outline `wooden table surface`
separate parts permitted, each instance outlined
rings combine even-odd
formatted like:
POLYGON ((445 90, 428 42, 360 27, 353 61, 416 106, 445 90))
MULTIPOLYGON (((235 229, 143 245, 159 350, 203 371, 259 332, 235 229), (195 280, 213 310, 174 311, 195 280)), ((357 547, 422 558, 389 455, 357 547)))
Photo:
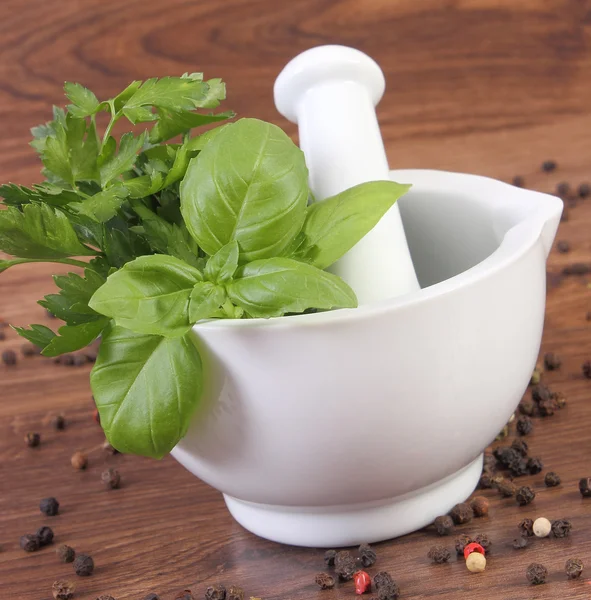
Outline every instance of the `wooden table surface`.
MULTIPOLYGON (((531 187, 550 192, 561 179, 576 185, 591 175, 591 3, 584 0, 310 0, 282 2, 267 0, 4 0, 0 5, 0 180, 28 184, 39 179, 39 163, 28 144, 30 127, 48 119, 51 103, 62 103, 63 80, 81 81, 106 98, 123 88, 130 80, 201 70, 228 83, 228 105, 242 115, 272 120, 295 135, 295 128, 277 116, 272 99, 273 80, 284 64, 299 51, 323 43, 345 43, 369 52, 384 68, 389 89, 378 110, 391 166, 451 169, 509 179, 520 173, 531 187), (555 174, 540 173, 540 163, 552 157, 560 164, 555 174)), ((354 596, 352 584, 321 593, 314 584, 314 574, 323 569, 322 550, 284 547, 252 536, 231 520, 219 493, 194 478, 170 457, 159 462, 130 456, 108 456, 101 450, 102 432, 93 419, 87 367, 66 367, 38 357, 19 360, 17 367, 0 367, 0 599, 49 600, 54 579, 68 577, 78 583, 77 599, 90 600, 108 592, 118 600, 139 600, 152 590, 168 600, 187 587, 200 599, 208 585, 219 581, 244 587, 246 597, 329 600, 354 596), (93 556, 97 566, 92 578, 75 578, 70 565, 58 564, 52 547, 27 555, 18 546, 19 536, 45 524, 53 526, 57 543, 66 543, 93 556), (106 465, 120 469, 123 488, 106 492, 99 478, 106 465), (43 518, 38 509, 40 498, 57 496, 62 507, 59 517, 43 518), (70 455, 77 449, 90 453, 89 469, 78 473, 70 467, 70 455), (41 432, 42 444, 33 450, 24 446, 23 435, 29 430, 41 432), (68 426, 62 433, 51 429, 51 415, 64 412, 68 426)), ((533 505, 522 508, 490 491, 491 515, 459 529, 468 533, 486 532, 494 542, 485 574, 471 576, 460 559, 442 567, 429 564, 426 551, 439 540, 429 530, 377 545, 379 568, 389 570, 401 586, 402 598, 579 599, 591 597, 591 501, 582 499, 577 490, 578 478, 591 475, 591 382, 581 376, 581 362, 591 358, 591 296, 586 277, 559 277, 562 268, 571 262, 591 262, 591 198, 569 208, 569 220, 561 225, 558 237, 572 243, 570 253, 550 255, 547 315, 543 351, 556 351, 563 359, 561 370, 544 375, 546 381, 569 398, 567 407, 551 418, 536 421, 529 448, 564 480, 559 488, 545 489, 542 474, 524 478, 538 493, 533 505), (575 528, 568 539, 542 539, 520 552, 510 547, 520 518, 542 516, 571 519, 575 528), (523 573, 530 561, 546 563, 550 573, 546 586, 528 586, 523 573), (570 583, 563 573, 565 560, 572 556, 584 559, 587 577, 570 583)), ((50 266, 24 266, 0 275, 0 317, 15 325, 49 321, 35 301, 53 289, 50 266)), ((0 350, 20 347, 20 340, 10 331, 0 350)))

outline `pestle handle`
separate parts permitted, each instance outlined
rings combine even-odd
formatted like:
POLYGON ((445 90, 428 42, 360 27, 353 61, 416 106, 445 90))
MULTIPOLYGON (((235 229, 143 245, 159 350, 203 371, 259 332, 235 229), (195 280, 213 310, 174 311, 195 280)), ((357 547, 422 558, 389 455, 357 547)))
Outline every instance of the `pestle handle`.
MULTIPOLYGON (((353 186, 364 182, 389 179, 389 169, 375 109, 384 92, 385 84, 383 73, 375 61, 360 51, 342 46, 321 46, 305 51, 287 64, 276 80, 274 90, 276 107, 280 113, 299 127, 300 145, 305 155, 309 173, 311 190, 316 200, 320 201, 353 186)), ((419 286, 410 255, 398 207, 396 203, 368 235, 330 268, 341 277, 355 290, 361 305, 419 290, 419 286)))

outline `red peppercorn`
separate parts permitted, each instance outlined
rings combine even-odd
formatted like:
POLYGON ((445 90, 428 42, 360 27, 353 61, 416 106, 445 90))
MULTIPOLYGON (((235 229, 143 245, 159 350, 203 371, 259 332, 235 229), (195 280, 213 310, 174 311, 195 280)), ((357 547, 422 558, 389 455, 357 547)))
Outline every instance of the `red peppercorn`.
POLYGON ((484 555, 485 551, 482 545, 478 543, 473 542, 466 545, 463 552, 464 552, 464 557, 466 560, 468 556, 473 552, 477 552, 484 555))
POLYGON ((366 571, 357 571, 354 576, 355 590, 356 594, 360 595, 365 593, 371 591, 371 578, 366 571))

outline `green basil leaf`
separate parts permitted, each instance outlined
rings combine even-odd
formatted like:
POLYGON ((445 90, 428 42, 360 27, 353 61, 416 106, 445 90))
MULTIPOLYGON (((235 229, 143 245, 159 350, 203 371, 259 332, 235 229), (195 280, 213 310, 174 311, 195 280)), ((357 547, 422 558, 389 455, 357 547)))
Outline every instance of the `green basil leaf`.
POLYGON ((128 189, 124 186, 120 184, 116 184, 100 192, 81 202, 69 206, 80 214, 85 215, 96 222, 103 223, 108 221, 115 216, 121 207, 128 195, 128 189))
POLYGON ((410 185, 400 184, 390 181, 374 181, 355 186, 339 194, 309 206, 302 232, 305 236, 305 242, 295 251, 295 257, 310 263, 323 270, 332 264, 347 252, 371 230, 402 195, 408 191, 410 185))
POLYGON ((194 324, 203 319, 210 318, 216 314, 224 303, 226 299, 226 294, 223 288, 210 282, 200 282, 196 284, 191 292, 190 299, 189 314, 190 322, 194 324))
POLYGON ((119 151, 104 162, 100 168, 100 180, 103 187, 114 179, 132 168, 137 158, 137 154, 144 144, 146 137, 146 131, 136 138, 132 133, 125 133, 121 138, 119 145, 119 151))
POLYGON ((74 116, 80 118, 86 117, 95 114, 100 108, 100 104, 94 93, 80 84, 76 83, 66 82, 64 88, 66 95, 70 100, 72 104, 68 106, 68 111, 74 116))
POLYGON ((307 171, 303 154, 281 129, 271 124, 254 119, 242 119, 224 127, 190 163, 180 189, 182 214, 189 231, 202 249, 212 256, 223 246, 234 239, 239 243, 243 260, 251 260, 278 255, 290 244, 303 225, 308 198, 307 171))
POLYGON ((199 281, 203 280, 202 274, 196 269, 176 258, 164 255, 150 255, 140 257, 124 265, 121 269, 109 276, 105 284, 95 292, 89 304, 92 309, 106 316, 114 319, 117 324, 138 333, 152 334, 170 337, 182 336, 188 331, 191 325, 189 318, 189 301, 192 288, 199 281))
POLYGON ((76 325, 68 325, 61 327, 58 331, 59 335, 55 336, 47 346, 43 348, 42 355, 49 357, 54 357, 66 353, 75 351, 84 348, 94 341, 101 333, 109 323, 109 319, 104 317, 89 322, 76 325))
POLYGON ((233 303, 241 307, 252 317, 277 317, 287 313, 300 313, 308 309, 353 308, 357 306, 357 299, 352 289, 337 276, 323 271, 311 265, 287 258, 276 257, 252 262, 238 268, 233 280, 226 286, 228 296, 233 303))
POLYGON ((239 252, 238 243, 234 240, 224 246, 213 256, 208 259, 205 270, 205 278, 215 283, 226 283, 232 278, 238 266, 239 252))
POLYGON ((57 336, 54 332, 46 326, 38 324, 32 324, 29 329, 17 327, 12 328, 22 337, 23 337, 35 345, 40 348, 45 348, 57 336))
POLYGON ((101 425, 109 442, 119 451, 157 458, 161 458, 171 450, 186 433, 192 416, 201 396, 202 386, 202 364, 198 351, 189 335, 173 339, 134 333, 121 327, 108 328, 103 335, 97 361, 91 373, 91 387, 100 416, 101 425))
MULTIPOLYGON (((222 131, 226 124, 219 126, 214 128, 198 136, 189 139, 186 143, 188 150, 192 152, 200 151, 204 148, 206 144, 212 140, 222 131)), ((232 118, 234 116, 233 114, 229 115, 228 113, 228 118, 232 118)))
POLYGON ((17 257, 26 258, 63 258, 74 256, 92 255, 96 253, 81 244, 73 228, 65 214, 45 204, 25 204, 21 213, 17 208, 10 207, 0 212, 0 250, 17 257))

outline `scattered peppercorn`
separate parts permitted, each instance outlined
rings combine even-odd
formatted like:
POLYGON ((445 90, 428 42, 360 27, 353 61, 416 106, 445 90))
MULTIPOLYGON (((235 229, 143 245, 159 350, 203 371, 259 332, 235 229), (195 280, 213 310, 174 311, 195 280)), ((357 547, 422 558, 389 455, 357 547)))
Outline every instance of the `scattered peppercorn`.
POLYGON ((564 198, 569 197, 568 196, 570 192, 570 186, 568 182, 561 182, 557 184, 556 189, 556 194, 560 197, 564 199, 564 198))
POLYGON ((534 475, 540 473, 543 469, 543 464, 540 458, 529 458, 527 465, 530 474, 534 475))
POLYGON ((591 497, 591 477, 587 478, 584 478, 580 479, 579 484, 579 490, 582 496, 585 497, 591 497))
POLYGON ((493 486, 492 477, 489 473, 485 472, 484 471, 481 475, 478 486, 481 489, 488 489, 492 487, 493 486))
POLYGON ((564 240, 561 240, 557 242, 557 248, 558 252, 563 253, 568 253, 570 250, 570 245, 568 241, 564 240))
POLYGON ((195 598, 191 591, 192 590, 186 589, 180 592, 175 596, 174 600, 195 600, 195 598))
POLYGON ((568 520, 564 519, 560 519, 552 522, 551 527, 552 534, 557 538, 563 538, 568 537, 572 528, 572 523, 568 520))
POLYGON ((583 562, 579 559, 575 558, 571 558, 566 561, 565 567, 565 571, 567 575, 568 579, 574 579, 579 578, 583 570, 583 562))
POLYGON ((334 566, 337 553, 337 551, 333 549, 332 549, 325 551, 324 557, 324 561, 327 566, 334 566))
POLYGON ((519 458, 513 461, 509 466, 510 473, 514 477, 521 477, 529 473, 528 467, 528 463, 526 459, 520 456, 519 458))
POLYGON ((335 558, 335 572, 342 581, 348 581, 352 579, 355 572, 357 570, 355 560, 349 551, 339 551, 335 558))
POLYGON ((523 188, 525 184, 524 178, 521 176, 517 175, 513 177, 512 181, 512 185, 516 187, 523 188))
POLYGON ((0 341, 4 341, 6 339, 6 335, 3 329, 4 328, 0 328, 0 341))
POLYGON ((45 546, 51 544, 53 540, 54 536, 53 530, 47 526, 41 526, 36 533, 36 535, 39 541, 40 546, 45 546))
POLYGON ((461 534, 455 541, 455 550, 458 555, 463 555, 464 549, 467 545, 473 542, 472 538, 465 534, 461 534))
POLYGON ((74 570, 78 576, 89 576, 93 573, 94 567, 94 562, 91 556, 84 554, 79 554, 73 562, 73 566, 74 570))
POLYGON ((551 400, 544 400, 538 403, 538 408, 540 416, 545 417, 554 416, 554 411, 556 407, 554 400, 551 400))
POLYGON ((53 583, 52 588, 52 595, 55 600, 70 600, 74 597, 75 585, 71 582, 63 580, 58 580, 53 583))
POLYGON ((547 537, 550 533, 552 528, 551 523, 547 518, 543 517, 538 517, 533 523, 532 529, 535 536, 538 537, 547 537))
POLYGON ((73 360, 73 366, 82 366, 86 364, 87 362, 86 356, 85 356, 81 354, 75 354, 73 360))
POLYGON ((486 567, 486 559, 484 555, 477 552, 473 552, 467 557, 466 562, 466 566, 469 571, 475 573, 483 572, 486 567))
POLYGON ((56 550, 56 554, 60 562, 66 563, 70 563, 74 561, 76 555, 75 550, 71 547, 64 544, 59 546, 56 550))
POLYGON ((552 352, 549 352, 544 355, 544 365, 547 371, 551 371, 559 369, 562 363, 562 361, 559 356, 552 352))
POLYGON ((518 435, 523 436, 528 435, 532 431, 533 427, 533 423, 530 417, 524 415, 518 418, 516 424, 516 431, 518 435))
POLYGON ((523 536, 530 537, 534 535, 533 529, 533 525, 534 521, 530 518, 526 518, 521 521, 518 526, 523 536))
POLYGON ((365 543, 360 545, 358 551, 360 560, 362 565, 366 568, 374 565, 377 559, 376 553, 372 547, 369 544, 365 543))
POLYGON ((453 507, 449 513, 455 524, 462 524, 470 522, 474 516, 474 512, 468 503, 458 503, 453 507))
POLYGON ((547 569, 542 564, 536 563, 531 563, 527 568, 526 572, 526 576, 529 582, 533 585, 537 585, 545 583, 548 573, 547 569))
POLYGON ((40 542, 36 535, 30 534, 26 534, 20 537, 20 547, 26 552, 32 552, 37 551, 40 547, 40 542))
POLYGON ((591 361, 588 360, 583 363, 582 367, 582 371, 585 378, 590 379, 591 379, 591 361))
POLYGON ((542 171, 549 173, 550 172, 554 171, 557 167, 558 166, 555 160, 547 160, 543 162, 541 167, 542 171))
POLYGON ((516 492, 515 498, 518 504, 522 506, 527 505, 533 501, 535 497, 535 493, 531 487, 527 486, 521 486, 516 492))
POLYGON ((28 447, 35 447, 39 446, 41 438, 39 433, 29 432, 25 435, 24 440, 25 442, 28 447))
POLYGON ((560 485, 561 481, 561 480, 558 474, 554 472, 549 472, 545 474, 544 482, 547 487, 554 487, 560 485))
POLYGON ((88 460, 87 456, 83 453, 78 451, 72 455, 71 460, 72 467, 78 470, 85 470, 88 464, 88 460))
POLYGON ((517 489, 516 485, 509 481, 504 481, 498 485, 497 488, 499 492, 502 497, 511 497, 515 496, 517 489))
POLYGON ((551 389, 546 385, 540 382, 538 385, 532 387, 531 394, 534 401, 538 403, 547 400, 551 400, 553 397, 553 393, 551 389))
POLYGON ((480 496, 476 496, 471 500, 470 505, 474 513, 474 517, 484 517, 488 515, 489 509, 489 503, 486 497, 480 496))
POLYGON ((102 473, 101 478, 102 481, 105 486, 110 489, 118 489, 120 486, 121 480, 119 472, 115 469, 109 468, 102 473))
POLYGON ((591 187, 588 183, 584 182, 579 185, 577 190, 579 198, 584 198, 588 197, 591 193, 591 187))
POLYGON ((373 586, 377 591, 381 587, 394 583, 393 579, 389 573, 385 571, 380 571, 374 575, 373 580, 373 586))
POLYGON ((205 600, 226 600, 226 589, 224 585, 219 584, 217 585, 208 587, 205 594, 205 600))
POLYGON ((454 523, 452 518, 448 515, 443 515, 436 518, 433 524, 438 535, 443 536, 448 535, 454 531, 454 523))
POLYGON ((15 366, 17 363, 17 357, 16 353, 12 350, 10 349, 6 349, 2 354, 2 362, 7 366, 15 366))
POLYGON ((160 600, 160 598, 157 594, 153 593, 149 593, 143 600, 160 600))
POLYGON ((516 549, 522 549, 526 547, 527 547, 528 543, 527 537, 523 536, 514 539, 513 542, 513 548, 516 549))
POLYGON ((511 447, 515 450, 521 455, 525 457, 528 453, 529 449, 527 442, 526 443, 523 439, 516 438, 512 443, 511 447))
POLYGON ((41 354, 40 353, 40 348, 37 346, 31 343, 26 343, 21 346, 21 352, 24 357, 30 357, 41 354))
MULTIPOLYGON (((116 600, 114 597, 108 594, 105 594, 100 596, 95 600, 116 600)), ((187 600, 192 600, 193 598, 191 595, 191 599, 187 598, 187 600)), ((183 596, 182 598, 184 598, 183 596)))
POLYGON ((59 511, 59 502, 53 497, 49 497, 41 500, 39 505, 40 511, 44 514, 48 516, 56 516, 59 511))
POLYGON ((63 415, 57 415, 53 418, 52 422, 54 429, 59 430, 64 430, 66 425, 65 418, 63 415))
POLYGON ((333 577, 328 574, 323 572, 324 573, 318 573, 315 577, 315 582, 322 590, 331 589, 335 586, 335 581, 333 577))
POLYGON ((574 263, 564 267, 562 270, 562 274, 566 276, 580 276, 589 274, 591 271, 591 265, 586 263, 574 263))
POLYGON ((475 537, 475 542, 481 546, 486 552, 488 552, 492 543, 490 539, 487 534, 483 533, 479 534, 475 537))
POLYGON ((381 586, 378 590, 378 600, 397 600, 400 596, 400 591, 398 585, 392 581, 393 582, 381 586))
POLYGON ((464 550, 463 555, 464 553, 464 558, 467 559, 470 554, 474 552, 479 552, 477 553, 485 554, 485 550, 483 546, 477 542, 473 542, 465 546, 464 550))
POLYGON ((492 479, 492 487, 496 488, 506 480, 504 476, 500 474, 496 474, 492 479))
POLYGON ((436 545, 431 547, 428 553, 428 558, 433 562, 439 564, 447 563, 450 559, 451 555, 450 551, 446 548, 440 545, 436 545))
POLYGON ((244 600, 244 591, 241 587, 237 586, 231 586, 227 592, 227 600, 244 600))
POLYGON ((371 591, 371 578, 367 572, 363 571, 357 571, 354 576, 355 589, 356 595, 361 595, 371 591))
POLYGON ((524 415, 531 416, 535 413, 536 406, 534 402, 528 399, 524 399, 519 405, 519 409, 520 413, 524 415))

